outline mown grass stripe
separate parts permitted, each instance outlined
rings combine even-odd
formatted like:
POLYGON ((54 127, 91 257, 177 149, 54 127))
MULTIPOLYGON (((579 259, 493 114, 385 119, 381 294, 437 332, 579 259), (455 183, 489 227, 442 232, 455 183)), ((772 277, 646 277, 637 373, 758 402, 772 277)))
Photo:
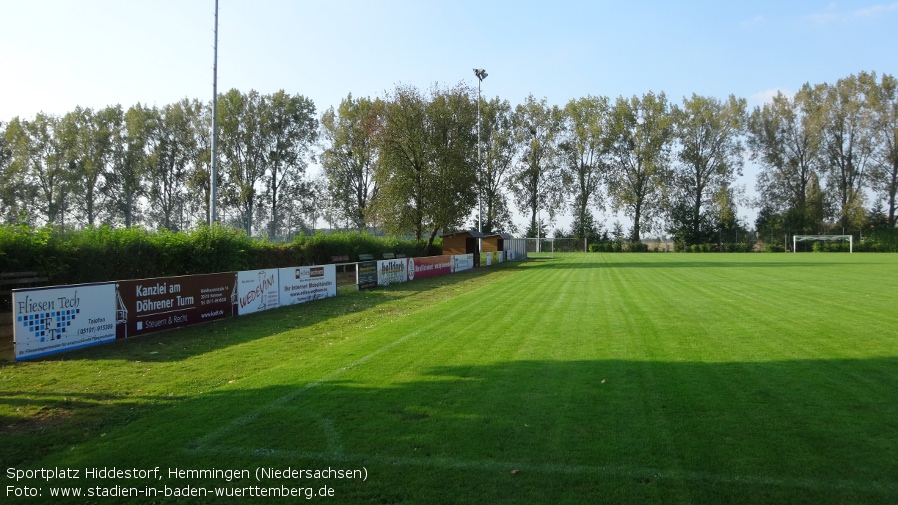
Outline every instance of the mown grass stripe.
POLYGON ((715 484, 733 484, 757 486, 771 486, 802 489, 848 491, 872 491, 880 493, 893 493, 898 491, 898 486, 895 482, 869 481, 862 482, 843 479, 793 478, 757 475, 734 475, 655 468, 641 468, 621 466, 592 466, 557 463, 536 463, 520 461, 464 460, 440 457, 399 457, 363 454, 318 453, 260 448, 248 451, 239 448, 213 447, 205 451, 212 454, 252 457, 266 456, 286 460, 312 460, 354 463, 377 463, 382 465, 431 468, 436 469, 472 469, 486 472, 509 473, 510 469, 526 473, 550 475, 555 474, 601 476, 617 478, 691 482, 702 485, 715 484))
POLYGON ((898 258, 872 255, 775 255, 579 254, 519 263, 290 308, 197 329, 111 346, 88 359, 52 360, 0 369, 0 381, 15 393, 0 403, 0 414, 12 416, 12 405, 68 393, 66 387, 44 385, 48 376, 86 385, 110 397, 100 440, 54 429, 26 440, 66 439, 65 448, 46 444, 46 457, 28 456, 27 465, 81 464, 99 460, 120 464, 154 464, 158 454, 170 454, 179 466, 365 464, 377 478, 348 492, 345 502, 519 503, 551 500, 560 504, 604 497, 610 501, 888 503, 898 499, 896 450, 898 340, 894 285, 898 258), (172 391, 172 400, 131 415, 128 409, 155 401, 158 391, 172 391), (116 395, 139 388, 154 391, 143 400, 116 395), (99 372, 118 381, 93 380, 99 372))

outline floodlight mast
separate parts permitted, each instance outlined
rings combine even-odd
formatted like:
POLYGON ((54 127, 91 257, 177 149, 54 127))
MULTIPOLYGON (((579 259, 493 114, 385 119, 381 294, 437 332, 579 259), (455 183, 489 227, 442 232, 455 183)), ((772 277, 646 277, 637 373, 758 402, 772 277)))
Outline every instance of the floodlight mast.
POLYGON ((484 69, 477 69, 473 69, 475 75, 478 79, 477 123, 477 159, 478 163, 477 168, 478 190, 478 232, 482 233, 483 210, 482 203, 482 182, 481 178, 482 174, 481 149, 481 116, 480 112, 481 92, 481 83, 488 75, 484 69))
POLYGON ((217 116, 217 65, 218 43, 218 0, 215 0, 215 7, 214 51, 213 76, 212 126, 211 163, 209 207, 209 224, 210 226, 217 221, 217 177, 218 165, 217 161, 218 155, 218 139, 217 116))

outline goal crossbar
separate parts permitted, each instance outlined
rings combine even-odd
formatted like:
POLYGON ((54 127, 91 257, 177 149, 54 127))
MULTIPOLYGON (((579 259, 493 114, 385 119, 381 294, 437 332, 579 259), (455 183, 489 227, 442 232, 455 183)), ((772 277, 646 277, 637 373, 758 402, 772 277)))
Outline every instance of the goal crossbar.
POLYGON ((544 237, 542 238, 525 238, 526 243, 527 257, 532 258, 539 257, 554 258, 554 252, 579 252, 582 245, 584 252, 586 249, 586 241, 580 242, 581 239, 565 237, 551 238, 544 237))
POLYGON ((849 253, 853 252, 853 235, 793 235, 793 252, 797 252, 797 242, 823 241, 830 242, 834 241, 845 240, 849 240, 849 253))

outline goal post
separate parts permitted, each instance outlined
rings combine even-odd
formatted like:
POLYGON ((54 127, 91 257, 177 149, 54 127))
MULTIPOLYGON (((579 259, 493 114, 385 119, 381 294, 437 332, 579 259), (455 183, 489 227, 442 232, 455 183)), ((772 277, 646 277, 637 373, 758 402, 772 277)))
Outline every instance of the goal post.
POLYGON ((525 238, 526 244, 526 252, 528 258, 554 258, 554 240, 550 238, 525 238))
POLYGON ((820 241, 829 242, 845 240, 847 239, 849 243, 849 253, 853 252, 853 235, 793 235, 793 252, 797 252, 797 244, 800 242, 807 242, 820 241))
POLYGON ((556 252, 560 253, 567 252, 584 252, 585 243, 581 239, 573 238, 526 238, 527 249, 527 258, 549 258, 554 259, 556 252))

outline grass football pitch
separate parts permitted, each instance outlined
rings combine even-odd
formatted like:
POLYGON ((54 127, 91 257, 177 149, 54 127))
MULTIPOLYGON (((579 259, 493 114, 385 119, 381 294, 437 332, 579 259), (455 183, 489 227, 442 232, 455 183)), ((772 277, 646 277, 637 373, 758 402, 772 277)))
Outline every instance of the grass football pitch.
POLYGON ((0 365, 0 455, 4 502, 52 503, 156 503, 294 503, 310 496, 325 503, 552 503, 898 503, 898 254, 569 254, 408 283, 77 351, 48 359, 0 365))

